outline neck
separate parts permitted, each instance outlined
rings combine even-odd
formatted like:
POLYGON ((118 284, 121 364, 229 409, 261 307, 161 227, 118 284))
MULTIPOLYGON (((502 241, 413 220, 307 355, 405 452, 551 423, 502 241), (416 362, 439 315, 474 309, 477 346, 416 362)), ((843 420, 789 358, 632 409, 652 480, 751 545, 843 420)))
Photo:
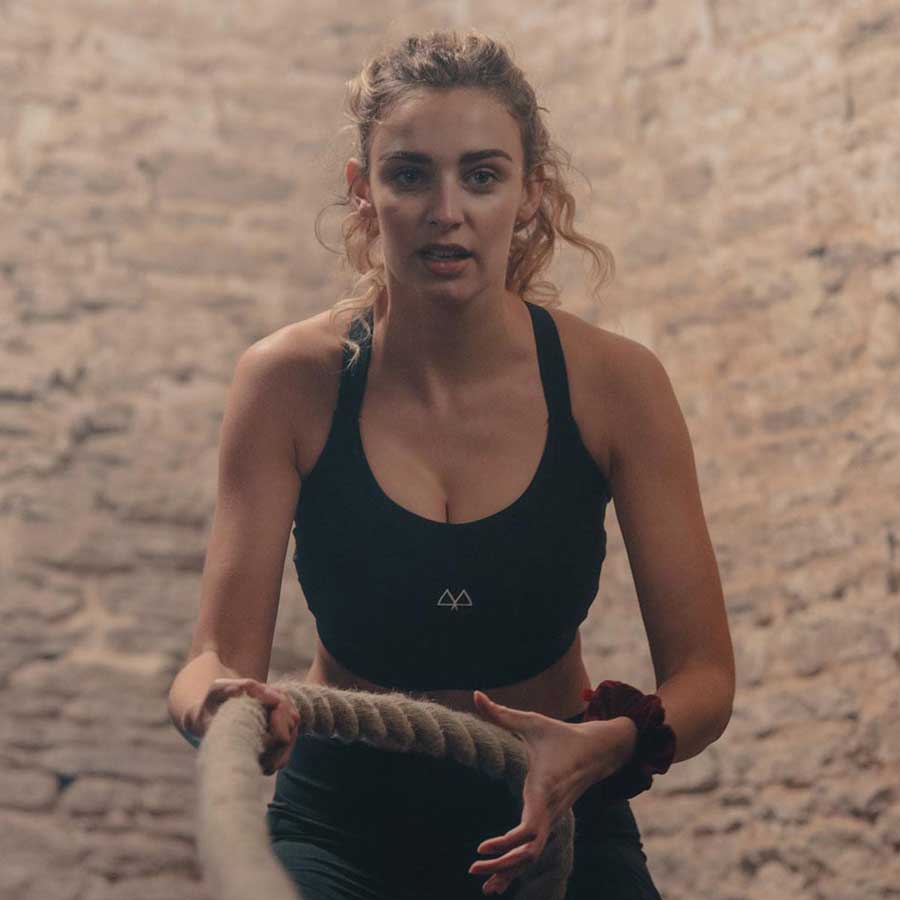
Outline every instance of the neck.
POLYGON ((373 347, 369 366, 370 378, 374 371, 379 379, 426 408, 438 411, 456 403, 474 390, 496 382, 534 352, 530 316, 521 298, 505 291, 499 298, 482 294, 458 305, 430 302, 419 296, 414 303, 392 302, 384 290, 375 305, 373 347))

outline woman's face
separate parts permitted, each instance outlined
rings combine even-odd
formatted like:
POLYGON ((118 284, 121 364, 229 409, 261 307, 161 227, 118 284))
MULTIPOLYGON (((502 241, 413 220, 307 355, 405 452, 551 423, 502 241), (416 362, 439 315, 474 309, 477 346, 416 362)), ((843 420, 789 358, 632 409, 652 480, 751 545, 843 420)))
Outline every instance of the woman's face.
MULTIPOLYGON (((516 222, 530 219, 539 205, 541 189, 539 181, 523 182, 523 154, 518 127, 507 111, 485 91, 470 88, 439 91, 425 89, 403 99, 374 130, 370 153, 370 177, 361 180, 353 190, 363 212, 376 215, 382 245, 389 293, 448 293, 469 296, 486 290, 504 292, 510 244, 516 222), (473 254, 452 274, 435 273, 420 253, 428 243, 457 243, 473 254)), ((347 164, 348 184, 360 169, 356 159, 347 164)))

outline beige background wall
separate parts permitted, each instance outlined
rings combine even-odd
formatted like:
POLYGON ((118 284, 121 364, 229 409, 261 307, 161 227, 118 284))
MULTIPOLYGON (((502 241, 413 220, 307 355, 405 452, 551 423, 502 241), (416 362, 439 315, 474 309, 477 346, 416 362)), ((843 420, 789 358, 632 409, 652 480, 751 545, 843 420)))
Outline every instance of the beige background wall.
MULTIPOLYGON (((239 353, 260 336, 331 305, 348 281, 313 237, 314 216, 341 186, 343 86, 380 39, 438 26, 475 26, 509 43, 549 110, 551 127, 591 183, 574 175, 579 227, 612 247, 620 272, 602 307, 586 298, 581 257, 565 250, 554 268, 566 309, 652 347, 673 380, 692 435, 706 514, 719 561, 738 660, 738 693, 728 732, 700 756, 676 766, 633 802, 653 874, 666 900, 868 900, 900 896, 900 606, 900 9, 895 2, 687 0, 510 4, 422 3, 343 4, 275 0, 175 2, 4 0, 0 4, 0 592, 0 896, 28 900, 184 900, 205 897, 194 859, 194 753, 167 722, 164 695, 187 650, 214 499, 218 433, 226 389, 239 353)), ((609 551, 599 595, 584 631, 592 679, 617 678, 653 690, 652 671, 625 551, 611 506, 609 551)), ((313 643, 312 624, 287 559, 272 674, 306 669, 313 643)), ((334 215, 325 236, 339 237, 334 215)))

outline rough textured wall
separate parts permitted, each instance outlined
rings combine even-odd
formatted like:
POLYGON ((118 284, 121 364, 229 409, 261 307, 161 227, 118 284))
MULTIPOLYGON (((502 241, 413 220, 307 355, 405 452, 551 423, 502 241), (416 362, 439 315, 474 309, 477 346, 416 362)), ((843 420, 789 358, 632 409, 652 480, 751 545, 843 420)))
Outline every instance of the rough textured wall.
MULTIPOLYGON (((900 402, 900 10, 894 2, 688 0, 484 5, 474 20, 467 4, 388 3, 344 5, 263 0, 255 2, 0 1, 0 509, 2 513, 0 895, 23 900, 176 900, 205 897, 194 862, 193 751, 166 721, 165 695, 189 642, 214 498, 218 432, 226 389, 239 353, 260 336, 332 304, 347 281, 313 236, 313 218, 340 185, 343 86, 382 35, 471 23, 510 43, 538 90, 555 133, 592 184, 575 177, 579 226, 614 249, 620 273, 602 308, 585 299, 581 257, 566 250, 554 269, 567 309, 651 346, 672 377, 693 438, 703 498, 723 580, 738 661, 737 703, 726 735, 697 758, 678 764, 634 803, 653 875, 667 900, 862 899, 900 896, 900 706, 896 687, 900 652, 900 402)), ((620 678, 650 690, 655 686, 625 551, 611 507, 609 553, 597 601, 584 631, 591 678, 620 678)), ((287 564, 272 675, 309 664, 312 623, 287 564)), ((273 782, 260 776, 261 804, 273 782)))

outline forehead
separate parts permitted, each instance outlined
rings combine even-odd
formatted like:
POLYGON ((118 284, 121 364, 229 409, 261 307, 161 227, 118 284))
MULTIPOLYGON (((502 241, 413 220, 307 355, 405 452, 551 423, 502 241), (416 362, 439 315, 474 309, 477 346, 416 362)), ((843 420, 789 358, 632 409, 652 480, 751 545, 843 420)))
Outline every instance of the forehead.
POLYGON ((427 154, 435 159, 455 160, 469 149, 498 148, 505 150, 516 160, 521 154, 518 124, 498 100, 483 90, 468 88, 457 88, 448 90, 423 89, 403 97, 375 129, 372 145, 373 160, 397 150, 410 150, 427 154))

